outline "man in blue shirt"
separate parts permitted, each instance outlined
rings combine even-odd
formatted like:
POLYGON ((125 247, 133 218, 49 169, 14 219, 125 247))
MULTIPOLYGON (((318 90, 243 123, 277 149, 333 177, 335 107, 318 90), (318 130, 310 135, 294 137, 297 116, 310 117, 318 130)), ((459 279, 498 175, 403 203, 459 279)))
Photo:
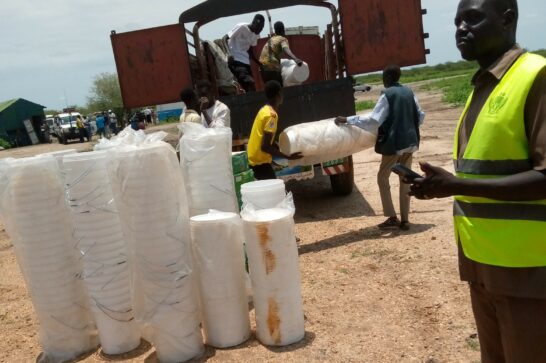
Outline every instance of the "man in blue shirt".
POLYGON ((104 137, 106 137, 105 128, 105 120, 103 115, 101 114, 103 113, 98 113, 96 117, 97 134, 99 135, 99 138, 104 137))

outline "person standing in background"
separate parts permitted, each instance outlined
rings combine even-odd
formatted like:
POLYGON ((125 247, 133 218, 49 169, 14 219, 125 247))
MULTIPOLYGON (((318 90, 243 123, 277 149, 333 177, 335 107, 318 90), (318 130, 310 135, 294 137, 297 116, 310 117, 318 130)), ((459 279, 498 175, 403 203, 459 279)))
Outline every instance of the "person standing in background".
POLYGON ((104 117, 102 113, 98 113, 96 116, 96 119, 97 133, 99 137, 99 138, 104 137, 106 137, 105 128, 105 121, 104 117))
POLYGON ((342 117, 337 117, 335 121, 338 124, 346 124, 358 126, 364 128, 369 126, 370 120, 376 121, 379 126, 378 137, 375 148, 375 152, 382 155, 381 162, 377 178, 384 214, 388 219, 377 226, 381 229, 399 228, 403 230, 409 230, 409 212, 410 208, 409 185, 400 180, 400 188, 399 195, 401 220, 399 220, 393 204, 389 179, 391 174, 391 169, 395 164, 400 163, 411 169, 413 154, 419 149, 420 141, 420 135, 419 126, 423 123, 425 115, 420 108, 417 99, 409 88, 400 84, 401 71, 399 66, 392 65, 385 68, 383 72, 383 82, 386 89, 380 97, 372 113, 366 117, 355 116, 350 118, 342 117))
POLYGON ((223 127, 230 127, 230 111, 227 105, 218 100, 217 99, 215 94, 209 81, 205 80, 202 80, 197 83, 197 89, 199 98, 199 109, 201 113, 201 119, 203 126, 208 128, 223 127))
POLYGON ((274 25, 275 33, 264 46, 261 52, 260 58, 259 60, 261 65, 260 69, 263 82, 265 83, 273 79, 283 85, 281 62, 282 55, 285 54, 295 61, 297 65, 301 67, 304 62, 294 55, 290 49, 288 40, 285 36, 285 25, 281 22, 276 22, 274 25))
POLYGON ((116 114, 111 110, 108 111, 110 122, 110 131, 115 135, 119 134, 118 133, 118 126, 117 124, 118 122, 116 114))
POLYGON ((257 44, 260 34, 264 27, 265 19, 263 15, 256 14, 251 24, 243 23, 239 24, 226 35, 230 55, 228 58, 228 66, 238 82, 246 92, 255 92, 255 81, 252 75, 252 71, 250 63, 251 59, 261 67, 260 63, 254 54, 253 49, 257 44))
POLYGON ((265 91, 267 99, 267 103, 258 113, 254 121, 247 149, 249 163, 257 180, 276 179, 276 175, 272 165, 273 156, 281 157, 290 160, 296 160, 303 157, 301 153, 295 153, 291 155, 286 155, 281 152, 275 142, 275 138, 278 125, 278 111, 283 101, 282 86, 276 81, 268 81, 265 86, 265 91))

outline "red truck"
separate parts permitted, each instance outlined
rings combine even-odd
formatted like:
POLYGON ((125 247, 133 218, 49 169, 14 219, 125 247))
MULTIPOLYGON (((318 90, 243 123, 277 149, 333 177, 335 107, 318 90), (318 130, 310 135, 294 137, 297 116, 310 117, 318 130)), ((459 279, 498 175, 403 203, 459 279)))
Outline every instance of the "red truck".
MULTIPOLYGON (((352 76, 381 70, 388 64, 408 66, 426 63, 428 51, 425 47, 422 16, 427 12, 421 8, 421 0, 338 0, 338 7, 328 1, 316 0, 208 0, 182 13, 177 24, 122 33, 111 32, 111 39, 125 109, 178 102, 180 89, 191 86, 201 79, 207 79, 217 86, 217 67, 208 42, 200 39, 199 32, 202 27, 220 18, 299 5, 320 7, 331 14, 331 19, 323 36, 302 34, 287 36, 292 50, 309 64, 311 72, 308 81, 299 86, 287 87, 284 91, 284 103, 279 115, 283 127, 330 118, 340 115, 355 115, 354 80, 352 76)), ((221 101, 228 105, 231 111, 231 126, 236 142, 248 138, 255 115, 264 102, 263 85, 257 67, 253 63, 253 71, 258 92, 230 96, 217 87, 221 101)), ((339 161, 323 165, 323 170, 330 176, 333 192, 343 195, 350 194, 354 184, 352 156, 339 161)), ((262 38, 256 48, 258 53, 268 38, 262 38)))

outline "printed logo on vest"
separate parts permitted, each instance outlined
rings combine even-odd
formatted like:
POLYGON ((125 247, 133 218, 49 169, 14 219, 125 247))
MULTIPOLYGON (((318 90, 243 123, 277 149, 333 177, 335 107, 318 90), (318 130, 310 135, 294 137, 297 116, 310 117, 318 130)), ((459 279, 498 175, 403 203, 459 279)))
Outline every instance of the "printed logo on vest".
POLYGON ((506 93, 501 93, 501 94, 492 99, 489 103, 489 114, 494 115, 498 113, 506 104, 508 100, 506 93))

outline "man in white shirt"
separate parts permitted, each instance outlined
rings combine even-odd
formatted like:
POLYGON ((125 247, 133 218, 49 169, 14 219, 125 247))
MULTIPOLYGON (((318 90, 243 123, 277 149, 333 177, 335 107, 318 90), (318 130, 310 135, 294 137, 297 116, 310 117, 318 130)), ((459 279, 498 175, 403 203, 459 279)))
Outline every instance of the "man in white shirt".
POLYGON ((211 83, 206 80, 202 80, 197 83, 197 91, 200 98, 199 103, 200 106, 202 125, 208 128, 223 127, 230 127, 230 110, 225 104, 216 99, 216 97, 212 89, 211 83))
POLYGON ((378 129, 378 137, 375 149, 377 153, 383 155, 377 178, 384 214, 389 219, 377 226, 381 229, 399 228, 403 230, 409 230, 409 210, 410 206, 409 185, 404 183, 400 179, 400 208, 401 222, 397 217, 392 200, 389 180, 391 169, 395 164, 400 163, 411 169, 413 153, 419 150, 420 138, 419 126, 423 123, 425 117, 413 92, 408 88, 399 83, 401 72, 398 66, 393 65, 385 68, 383 75, 383 81, 386 89, 379 99, 372 113, 367 116, 337 117, 335 121, 338 124, 344 124, 353 125, 373 132, 378 129))
POLYGON ((260 34, 264 27, 265 19, 261 14, 257 14, 254 18, 251 24, 244 23, 238 24, 226 35, 230 54, 228 61, 229 68, 245 91, 250 92, 255 91, 255 83, 250 64, 251 59, 259 65, 260 64, 253 51, 253 47, 257 45, 260 34))

